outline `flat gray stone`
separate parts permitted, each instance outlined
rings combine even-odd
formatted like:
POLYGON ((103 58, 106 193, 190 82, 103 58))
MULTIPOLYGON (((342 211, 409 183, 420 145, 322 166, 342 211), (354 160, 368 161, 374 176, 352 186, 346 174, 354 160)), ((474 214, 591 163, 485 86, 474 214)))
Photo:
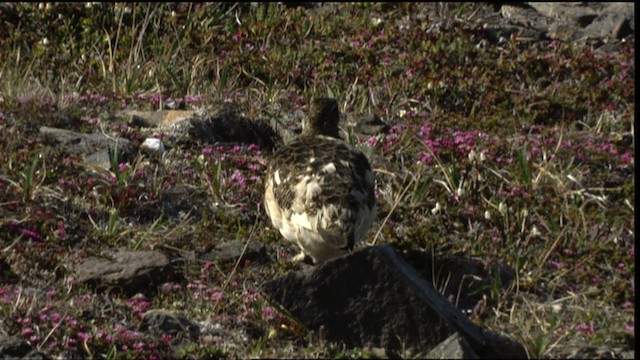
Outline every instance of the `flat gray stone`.
POLYGON ((112 154, 117 151, 118 158, 117 159, 119 163, 131 161, 137 153, 137 148, 130 140, 123 138, 114 138, 101 133, 84 134, 65 129, 53 128, 44 126, 39 128, 42 139, 46 143, 55 146, 62 147, 65 153, 83 157, 83 163, 89 166, 93 166, 109 170, 112 168, 112 154))
POLYGON ((153 291, 153 286, 169 280, 172 270, 169 259, 159 251, 133 251, 125 249, 118 249, 102 257, 89 257, 76 266, 77 281, 81 283, 87 283, 99 289, 115 289, 131 294, 153 291))
POLYGON ((388 244, 364 249, 330 261, 304 272, 293 272, 264 284, 263 289, 270 299, 278 303, 306 326, 315 331, 322 329, 328 341, 343 342, 349 347, 379 347, 392 351, 411 349, 424 354, 458 331, 475 351, 485 348, 485 338, 482 331, 439 293, 388 244))
POLYGON ((266 247, 261 242, 253 240, 249 241, 246 251, 243 252, 245 245, 245 241, 231 240, 217 245, 214 249, 205 254, 203 257, 206 260, 214 261, 218 260, 222 263, 228 263, 232 262, 235 263, 240 256, 242 261, 246 260, 253 261, 262 261, 267 259, 266 247))
POLYGON ((66 153, 76 155, 83 155, 90 154, 105 148, 113 149, 117 146, 122 151, 131 151, 136 149, 129 139, 121 138, 113 138, 101 133, 96 133, 84 134, 64 129, 42 126, 39 130, 41 135, 45 142, 55 145, 63 146, 66 153))
POLYGON ((456 332, 448 338, 439 344, 426 355, 426 358, 431 359, 477 359, 479 358, 463 336, 456 332))
POLYGON ((148 333, 158 337, 164 334, 170 335, 174 340, 185 339, 189 339, 195 342, 198 338, 200 333, 200 329, 199 325, 182 316, 166 310, 154 309, 146 312, 143 316, 139 329, 142 332, 148 333))
POLYGON ((567 22, 578 24, 584 24, 587 18, 593 19, 597 16, 597 12, 590 7, 582 3, 560 2, 528 2, 527 4, 543 15, 551 18, 560 19, 567 22))
POLYGON ((355 124, 353 126, 354 131, 359 134, 366 135, 371 135, 384 134, 389 132, 390 126, 377 115, 369 113, 356 118, 355 124))

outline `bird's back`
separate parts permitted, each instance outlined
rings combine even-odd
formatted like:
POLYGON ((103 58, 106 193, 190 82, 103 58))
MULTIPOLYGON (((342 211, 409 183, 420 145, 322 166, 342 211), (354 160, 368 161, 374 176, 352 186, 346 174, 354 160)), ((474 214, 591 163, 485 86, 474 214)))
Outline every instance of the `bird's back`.
MULTIPOLYGON (((319 234, 326 243, 337 248, 351 248, 364 234, 371 224, 375 212, 374 181, 369 163, 365 155, 341 140, 329 136, 318 135, 314 136, 303 136, 280 148, 275 152, 267 170, 267 194, 271 190, 275 204, 282 212, 281 221, 289 221, 295 225, 319 234)), ((281 230, 290 241, 299 242, 289 231, 289 236, 281 230)), ((267 203, 267 210, 273 222, 273 217, 267 203)), ((273 224, 282 229, 283 224, 277 224, 275 220, 273 224)), ((310 233, 302 231, 305 235, 310 233)))

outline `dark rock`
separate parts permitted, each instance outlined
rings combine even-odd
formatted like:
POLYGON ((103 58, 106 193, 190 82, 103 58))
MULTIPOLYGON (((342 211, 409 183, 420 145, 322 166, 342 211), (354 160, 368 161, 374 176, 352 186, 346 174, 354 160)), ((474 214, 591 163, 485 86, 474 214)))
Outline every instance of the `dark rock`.
POLYGON ((173 339, 189 339, 196 342, 199 337, 200 333, 199 325, 184 317, 165 310, 156 309, 147 311, 143 316, 139 329, 141 331, 159 337, 163 334, 171 335, 173 339))
POLYGON ((205 193, 197 188, 182 185, 177 185, 167 189, 162 192, 161 200, 159 206, 153 211, 151 211, 154 218, 162 214, 171 219, 182 219, 188 215, 195 222, 199 221, 202 217, 202 212, 210 203, 205 193))
POLYGON ((136 146, 129 140, 124 138, 113 138, 101 133, 97 133, 85 134, 63 129, 46 127, 44 126, 39 129, 44 142, 51 145, 63 147, 65 153, 72 155, 84 156, 83 162, 87 165, 100 167, 109 170, 112 166, 111 162, 112 154, 117 151, 118 163, 131 161, 137 152, 136 146))
POLYGON ((152 286, 169 280, 172 274, 172 267, 168 258, 163 254, 157 251, 134 251, 123 249, 118 249, 108 254, 104 257, 89 257, 76 266, 77 281, 81 283, 87 283, 99 289, 109 289, 120 290, 129 294, 153 292, 152 286))
POLYGON ((479 358, 463 336, 456 332, 448 338, 439 344, 426 355, 426 358, 431 359, 477 359, 479 358))
POLYGON ((16 275, 9 264, 4 258, 0 257, 0 283, 7 284, 14 283, 18 282, 20 278, 16 275))
POLYGON ((49 359, 46 355, 39 352, 30 345, 24 340, 16 337, 0 334, 0 358, 7 359, 49 359))
POLYGON ((236 262, 241 255, 242 257, 241 261, 248 260, 254 262, 259 261, 263 261, 267 259, 266 247, 260 241, 250 240, 245 251, 244 252, 245 241, 231 240, 222 243, 216 246, 216 248, 205 254, 203 259, 213 261, 217 260, 223 263, 236 262))
POLYGON ((317 331, 322 327, 327 341, 341 341, 350 347, 380 347, 393 351, 412 348, 424 354, 457 331, 475 351, 482 350, 485 345, 485 339, 480 329, 441 295, 388 245, 364 249, 329 261, 309 271, 292 273, 264 284, 265 293, 274 301, 280 304, 310 329, 317 331))
POLYGON ((490 291, 501 291, 510 287, 515 276, 515 270, 501 264, 488 264, 485 260, 456 256, 450 256, 434 255, 428 252, 413 250, 401 251, 403 258, 416 269, 424 279, 428 279, 438 291, 446 298, 451 300, 457 308, 466 313, 471 312, 483 298, 483 296, 491 297, 490 291))
POLYGON ((388 133, 390 126, 385 122, 378 116, 374 114, 365 114, 357 119, 355 124, 354 129, 356 133, 366 135, 375 135, 383 133, 388 133))
POLYGON ((40 127, 40 133, 44 141, 49 144, 63 146, 66 153, 76 155, 90 154, 104 148, 115 149, 116 145, 121 153, 135 152, 135 146, 128 139, 122 138, 113 138, 101 133, 97 133, 85 134, 63 129, 46 127, 40 127))
POLYGON ((189 147, 194 144, 218 144, 222 145, 227 144, 256 144, 262 148, 269 149, 273 149, 276 135, 268 124, 262 121, 254 121, 236 114, 234 110, 230 109, 224 109, 215 115, 195 115, 183 121, 170 124, 161 128, 166 134, 165 138, 163 139, 168 147, 178 146, 181 147, 189 147))
POLYGON ((529 357, 526 350, 523 345, 513 340, 506 336, 483 329, 483 332, 487 341, 487 345, 482 353, 478 354, 483 358, 500 359, 525 359, 529 357))

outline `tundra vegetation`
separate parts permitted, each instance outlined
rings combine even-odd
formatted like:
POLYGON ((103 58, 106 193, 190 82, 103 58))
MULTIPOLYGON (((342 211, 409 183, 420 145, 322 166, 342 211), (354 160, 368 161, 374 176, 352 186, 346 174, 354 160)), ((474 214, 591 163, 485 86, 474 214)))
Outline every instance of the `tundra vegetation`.
POLYGON ((110 171, 96 172, 82 166, 80 158, 38 141, 39 126, 59 127, 83 133, 102 132, 142 143, 141 129, 114 115, 120 110, 211 109, 230 103, 247 118, 261 120, 267 107, 289 115, 317 96, 336 97, 344 114, 376 113, 391 125, 389 133, 349 139, 378 163, 377 184, 378 217, 366 240, 392 244, 397 248, 471 257, 512 268, 515 275, 508 287, 495 280, 469 315, 473 322, 523 343, 530 357, 562 357, 579 348, 634 348, 635 277, 634 177, 635 45, 633 40, 608 53, 561 41, 492 38, 473 18, 480 4, 449 4, 440 7, 438 20, 419 16, 421 3, 332 4, 314 9, 279 4, 233 4, 7 3, 0 5, 0 272, 0 322, 4 335, 18 336, 48 356, 133 357, 158 358, 172 350, 176 357, 371 357, 371 349, 354 349, 325 341, 270 304, 260 293, 260 283, 297 268, 288 261, 296 251, 271 227, 262 206, 264 165, 269 152, 256 146, 218 147, 215 143, 182 150, 180 162, 148 162, 142 152, 131 162, 115 162, 110 171), (182 259, 179 279, 162 284, 152 293, 129 295, 105 293, 75 281, 73 267, 87 257, 117 247, 139 250, 155 249, 182 259), (207 335, 178 342, 169 335, 155 337, 138 330, 143 312, 161 308, 226 331, 224 336, 207 335), (269 261, 223 264, 198 257, 222 239, 257 240, 267 244, 269 261), (185 200, 205 204, 203 212, 171 218, 158 210, 176 188, 187 189, 185 200))

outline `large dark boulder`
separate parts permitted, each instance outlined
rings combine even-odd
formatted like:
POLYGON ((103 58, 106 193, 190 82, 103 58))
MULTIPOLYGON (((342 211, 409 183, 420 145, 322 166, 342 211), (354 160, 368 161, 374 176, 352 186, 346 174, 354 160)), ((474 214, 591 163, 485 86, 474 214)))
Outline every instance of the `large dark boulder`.
POLYGON ((381 347, 393 352, 409 349, 425 354, 452 335, 458 333, 473 350, 482 352, 487 344, 484 333, 436 290, 388 244, 364 249, 329 261, 315 268, 302 272, 294 272, 264 284, 264 290, 271 300, 277 302, 311 330, 323 330, 328 341, 344 342, 348 347, 381 347))

